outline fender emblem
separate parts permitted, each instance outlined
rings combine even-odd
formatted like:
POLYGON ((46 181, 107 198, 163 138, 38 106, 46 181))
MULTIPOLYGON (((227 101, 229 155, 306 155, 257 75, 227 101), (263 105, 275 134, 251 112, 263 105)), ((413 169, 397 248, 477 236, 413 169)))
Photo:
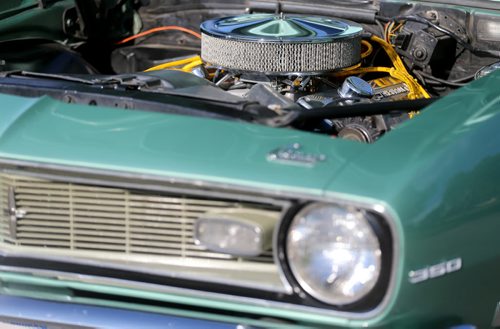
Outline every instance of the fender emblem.
POLYGON ((415 270, 409 272, 409 282, 413 284, 419 283, 425 281, 439 277, 458 271, 462 268, 462 258, 456 258, 451 260, 434 265, 426 267, 421 269, 415 270))
POLYGON ((293 144, 289 145, 275 149, 268 153, 267 157, 268 161, 277 162, 288 164, 304 165, 308 166, 312 166, 319 162, 325 161, 327 157, 323 154, 319 154, 307 153, 301 150, 302 146, 298 143, 293 144))

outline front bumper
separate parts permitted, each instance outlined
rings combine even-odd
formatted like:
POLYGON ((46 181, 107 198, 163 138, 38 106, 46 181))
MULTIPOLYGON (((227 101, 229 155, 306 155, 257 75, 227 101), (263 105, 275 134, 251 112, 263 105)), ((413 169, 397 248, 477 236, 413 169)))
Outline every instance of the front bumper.
POLYGON ((0 324, 10 324, 21 327, 54 329, 65 328, 118 328, 122 329, 149 328, 202 328, 225 329, 237 328, 239 324, 233 324, 214 321, 210 321, 144 312, 124 310, 105 306, 93 306, 78 304, 48 301, 28 298, 0 295, 0 324))

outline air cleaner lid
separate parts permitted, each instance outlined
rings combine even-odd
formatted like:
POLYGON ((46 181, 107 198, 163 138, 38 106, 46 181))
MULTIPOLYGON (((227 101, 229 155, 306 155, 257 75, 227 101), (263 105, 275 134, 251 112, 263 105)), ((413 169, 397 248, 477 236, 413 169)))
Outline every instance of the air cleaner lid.
POLYGON ((362 27, 355 23, 326 17, 280 14, 281 15, 269 14, 250 14, 209 20, 202 23, 201 28, 202 32, 213 37, 230 38, 250 42, 330 42, 336 39, 350 37, 359 35, 362 31, 362 27))

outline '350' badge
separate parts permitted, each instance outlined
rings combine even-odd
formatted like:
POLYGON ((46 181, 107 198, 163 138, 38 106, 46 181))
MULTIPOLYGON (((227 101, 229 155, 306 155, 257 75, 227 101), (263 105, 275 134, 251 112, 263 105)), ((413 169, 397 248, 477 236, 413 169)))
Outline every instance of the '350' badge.
POLYGON ((413 284, 422 282, 427 280, 432 279, 446 275, 459 270, 462 268, 462 262, 461 258, 457 258, 451 260, 427 267, 409 272, 409 281, 413 284))

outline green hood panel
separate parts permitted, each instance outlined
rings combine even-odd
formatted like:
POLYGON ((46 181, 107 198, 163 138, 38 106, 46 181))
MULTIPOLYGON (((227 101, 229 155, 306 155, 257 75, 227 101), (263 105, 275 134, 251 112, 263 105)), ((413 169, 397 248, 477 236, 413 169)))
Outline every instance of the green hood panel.
POLYGON ((147 112, 66 104, 46 97, 37 99, 1 95, 3 107, 0 123, 0 157, 38 162, 172 177, 275 189, 281 191, 293 191, 319 194, 336 172, 340 170, 351 157, 368 146, 307 133, 285 129, 276 129, 250 124, 147 112), (318 163, 313 167, 309 167, 269 162, 266 157, 270 151, 299 141, 305 152, 323 154, 327 157, 326 161, 318 163))

